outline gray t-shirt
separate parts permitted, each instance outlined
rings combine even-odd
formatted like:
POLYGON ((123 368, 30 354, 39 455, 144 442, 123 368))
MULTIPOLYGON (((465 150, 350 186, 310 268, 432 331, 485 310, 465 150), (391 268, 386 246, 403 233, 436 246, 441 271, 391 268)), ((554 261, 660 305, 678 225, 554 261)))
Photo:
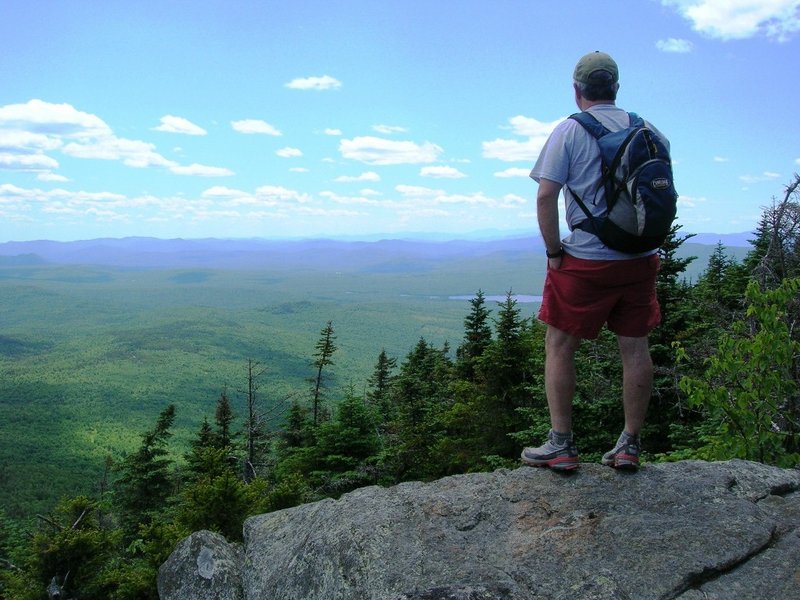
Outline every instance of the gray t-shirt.
MULTIPOLYGON (((621 260, 654 254, 656 250, 638 254, 627 254, 608 248, 593 234, 573 227, 587 217, 573 197, 570 188, 578 195, 593 215, 602 216, 605 206, 603 189, 600 183, 600 152, 595 139, 575 119, 566 119, 557 125, 545 144, 530 174, 537 183, 543 178, 561 184, 566 206, 566 221, 571 232, 562 241, 563 248, 573 257, 594 260, 621 260)), ((630 126, 630 119, 626 111, 612 104, 597 104, 587 110, 609 130, 614 131, 630 126)), ((648 122, 648 124, 669 148, 668 140, 648 122)))

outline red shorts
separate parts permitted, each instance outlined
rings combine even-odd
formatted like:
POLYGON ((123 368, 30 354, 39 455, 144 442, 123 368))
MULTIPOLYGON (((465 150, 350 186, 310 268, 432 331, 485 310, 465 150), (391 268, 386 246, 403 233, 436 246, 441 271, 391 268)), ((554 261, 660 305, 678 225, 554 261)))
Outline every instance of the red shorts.
POLYGON ((657 253, 647 257, 624 260, 587 260, 564 255, 559 269, 548 269, 538 319, 577 338, 595 339, 605 323, 613 333, 628 337, 644 337, 659 324, 661 316, 655 288, 657 273, 660 267, 660 260, 657 253))

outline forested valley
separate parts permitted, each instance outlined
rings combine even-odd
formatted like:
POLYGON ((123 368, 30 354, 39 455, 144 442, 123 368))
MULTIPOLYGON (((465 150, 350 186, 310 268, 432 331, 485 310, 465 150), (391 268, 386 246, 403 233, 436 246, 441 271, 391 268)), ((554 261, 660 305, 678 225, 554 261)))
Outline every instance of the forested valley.
MULTIPOLYGON (((179 444, 175 432, 181 409, 166 397, 125 453, 110 453, 87 493, 64 496, 54 507, 26 518, 0 513, 0 596, 17 599, 45 598, 50 585, 77 599, 156 599, 156 571, 181 539, 199 528, 217 531, 231 541, 241 540, 243 520, 249 516, 343 494, 360 487, 439 478, 451 474, 517 467, 520 448, 547 435, 549 423, 543 385, 544 327, 519 304, 511 289, 502 301, 492 302, 477 288, 461 316, 461 338, 446 342, 419 336, 403 356, 377 351, 366 381, 350 379, 339 369, 341 325, 331 318, 322 321, 295 389, 272 389, 269 361, 255 353, 241 358, 240 402, 232 403, 233 390, 222 380, 196 430, 179 444)), ((748 459, 785 467, 798 466, 800 454, 800 178, 795 178, 782 197, 764 209, 749 252, 739 260, 718 244, 694 280, 685 275, 695 258, 679 251, 693 237, 676 226, 660 252, 662 266, 657 285, 663 321, 650 337, 657 377, 643 440, 645 461, 748 459)), ((614 337, 605 331, 598 339, 582 343, 577 360, 578 387, 575 399, 575 431, 584 461, 595 461, 610 448, 622 428, 621 371, 614 337)), ((371 334, 380 342, 380 327, 371 334)))

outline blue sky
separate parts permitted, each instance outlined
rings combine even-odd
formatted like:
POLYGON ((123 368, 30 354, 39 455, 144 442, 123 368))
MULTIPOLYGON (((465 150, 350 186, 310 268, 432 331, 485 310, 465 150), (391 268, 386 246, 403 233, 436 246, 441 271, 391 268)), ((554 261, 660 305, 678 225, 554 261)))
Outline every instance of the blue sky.
POLYGON ((459 238, 483 231, 536 233, 535 184, 527 175, 553 125, 576 110, 571 85, 572 68, 581 54, 598 49, 611 53, 620 66, 619 105, 652 121, 671 139, 679 199, 679 220, 685 232, 731 233, 752 230, 762 212, 800 170, 800 120, 797 116, 800 0, 617 0, 601 3, 568 0, 310 1, 87 1, 0 0, 0 241, 44 239, 68 240, 139 235, 167 238, 252 237, 405 236, 432 231, 459 238))

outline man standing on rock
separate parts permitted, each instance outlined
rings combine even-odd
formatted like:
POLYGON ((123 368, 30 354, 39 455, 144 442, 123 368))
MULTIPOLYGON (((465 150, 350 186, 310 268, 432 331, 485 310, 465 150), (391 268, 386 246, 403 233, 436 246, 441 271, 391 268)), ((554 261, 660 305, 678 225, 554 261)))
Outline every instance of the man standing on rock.
MULTIPOLYGON (((522 460, 525 464, 569 471, 578 467, 579 457, 572 431, 572 403, 576 385, 575 353, 582 339, 595 339, 605 324, 617 336, 623 369, 623 403, 625 426, 614 448, 603 456, 602 463, 617 468, 637 469, 639 464, 640 433, 646 414, 652 389, 653 368, 647 335, 660 321, 660 310, 655 291, 656 275, 660 265, 657 250, 630 254, 609 248, 593 233, 576 226, 587 218, 575 197, 583 198, 589 210, 597 217, 605 212, 604 191, 601 179, 601 154, 596 139, 577 120, 569 118, 560 123, 548 139, 530 175, 538 183, 537 210, 538 223, 546 248, 548 263, 542 303, 538 318, 547 325, 545 344, 545 387, 552 428, 544 445, 523 449, 522 460), (560 235, 558 196, 564 187, 566 218, 571 233, 562 240, 560 235)), ((612 132, 630 127, 630 114, 615 105, 618 88, 618 66, 607 53, 594 52, 582 57, 575 68, 573 85, 576 105, 612 132)), ((667 139, 647 123, 667 149, 667 139)))

